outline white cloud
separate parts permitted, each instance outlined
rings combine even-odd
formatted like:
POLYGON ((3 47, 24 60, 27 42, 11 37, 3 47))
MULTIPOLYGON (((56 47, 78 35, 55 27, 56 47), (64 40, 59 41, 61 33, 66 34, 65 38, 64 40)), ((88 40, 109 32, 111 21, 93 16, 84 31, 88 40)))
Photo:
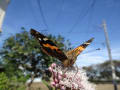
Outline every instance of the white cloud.
POLYGON ((112 55, 113 59, 120 59, 120 48, 116 48, 112 49, 112 55))
MULTIPOLYGON (((76 63, 78 66, 88 66, 89 65, 101 63, 109 59, 107 50, 105 47, 105 49, 98 51, 91 52, 84 54, 86 52, 81 53, 78 57, 76 63)), ((120 48, 115 48, 113 49, 112 47, 112 55, 113 59, 118 59, 116 60, 120 59, 120 48)), ((91 51, 95 49, 92 48, 88 48, 88 51, 92 50, 91 51)))

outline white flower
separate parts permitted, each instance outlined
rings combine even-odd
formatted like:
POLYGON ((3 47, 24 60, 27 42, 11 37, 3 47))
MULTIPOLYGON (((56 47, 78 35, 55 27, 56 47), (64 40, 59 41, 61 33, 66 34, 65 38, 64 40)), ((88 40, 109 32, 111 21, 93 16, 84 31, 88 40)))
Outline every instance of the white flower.
POLYGON ((66 67, 66 68, 61 65, 56 65, 55 63, 53 64, 49 67, 49 69, 52 73, 53 77, 53 81, 52 84, 53 86, 61 89, 62 90, 66 90, 66 88, 68 88, 72 90, 95 90, 95 85, 90 83, 88 80, 88 76, 87 78, 86 73, 83 69, 76 67, 72 66, 74 67, 66 67))

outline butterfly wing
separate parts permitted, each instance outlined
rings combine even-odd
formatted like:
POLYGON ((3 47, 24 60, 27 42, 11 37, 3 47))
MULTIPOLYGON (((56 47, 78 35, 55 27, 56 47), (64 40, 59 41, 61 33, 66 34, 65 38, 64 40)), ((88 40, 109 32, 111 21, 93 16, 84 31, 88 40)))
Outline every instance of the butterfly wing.
POLYGON ((63 53, 61 49, 58 48, 56 44, 55 44, 45 36, 42 34, 33 29, 30 30, 32 31, 30 31, 32 36, 34 36, 39 42, 41 46, 43 52, 46 54, 59 59, 61 61, 65 61, 63 60, 67 59, 67 56, 63 53))
POLYGON ((86 47, 92 42, 94 38, 92 38, 82 44, 76 48, 67 52, 66 54, 69 59, 69 62, 66 62, 70 65, 68 66, 72 66, 75 62, 78 55, 84 50, 85 50, 86 47))

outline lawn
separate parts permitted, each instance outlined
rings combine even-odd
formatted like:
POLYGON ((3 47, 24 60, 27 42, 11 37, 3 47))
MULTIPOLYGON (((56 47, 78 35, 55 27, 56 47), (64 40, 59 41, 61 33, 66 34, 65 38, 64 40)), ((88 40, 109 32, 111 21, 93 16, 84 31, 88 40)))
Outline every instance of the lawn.
MULTIPOLYGON (((111 84, 97 84, 96 86, 96 90, 114 90, 113 85, 111 84)), ((32 84, 32 90, 39 90, 37 89, 35 88, 40 88, 40 90, 48 90, 46 86, 42 83, 36 83, 32 84)), ((120 83, 118 86, 118 90, 120 90, 120 83)))

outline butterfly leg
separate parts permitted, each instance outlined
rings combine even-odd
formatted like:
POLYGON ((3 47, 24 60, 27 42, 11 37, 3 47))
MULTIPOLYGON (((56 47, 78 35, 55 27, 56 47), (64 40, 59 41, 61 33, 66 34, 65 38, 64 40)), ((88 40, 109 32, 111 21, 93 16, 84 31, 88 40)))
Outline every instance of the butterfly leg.
POLYGON ((75 77, 78 72, 78 68, 79 69, 77 65, 76 66, 77 70, 75 70, 76 72, 74 76, 75 77))

